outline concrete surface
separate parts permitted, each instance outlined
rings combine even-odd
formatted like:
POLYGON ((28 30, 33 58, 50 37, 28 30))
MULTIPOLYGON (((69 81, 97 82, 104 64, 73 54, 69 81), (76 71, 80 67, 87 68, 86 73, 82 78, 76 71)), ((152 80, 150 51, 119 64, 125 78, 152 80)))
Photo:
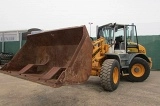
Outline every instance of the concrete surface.
POLYGON ((59 88, 54 88, 47 86, 42 85, 24 80, 0 73, 0 106, 159 106, 160 104, 160 71, 151 71, 150 77, 145 81, 143 82, 137 83, 133 83, 125 81, 121 81, 119 86, 117 90, 113 92, 107 92, 102 89, 99 82, 99 78, 97 77, 90 77, 90 79, 86 83, 78 85, 75 85, 63 86, 59 88))

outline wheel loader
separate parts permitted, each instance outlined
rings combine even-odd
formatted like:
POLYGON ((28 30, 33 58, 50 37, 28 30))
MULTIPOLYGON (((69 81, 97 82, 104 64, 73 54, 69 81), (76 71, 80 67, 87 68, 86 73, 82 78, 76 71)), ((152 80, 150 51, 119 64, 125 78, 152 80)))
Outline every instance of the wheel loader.
POLYGON ((98 30, 97 36, 97 40, 93 41, 93 45, 92 64, 92 68, 91 75, 99 76, 100 78, 101 86, 105 89, 103 90, 112 91, 116 90, 119 84, 120 78, 120 76, 132 82, 141 82, 147 79, 150 73, 150 71, 152 64, 151 58, 147 57, 146 54, 146 50, 142 45, 138 44, 137 34, 136 27, 135 25, 124 25, 113 23, 115 24, 110 23, 99 27, 98 30))
POLYGON ((120 76, 124 76, 127 80, 135 82, 140 82, 146 80, 150 73, 151 63, 152 65, 151 59, 146 56, 146 51, 144 47, 138 43, 136 28, 136 26, 132 25, 125 25, 115 24, 109 23, 98 28, 97 39, 92 41, 89 36, 87 30, 85 26, 72 27, 43 32, 35 34, 31 34, 27 36, 27 40, 23 47, 19 51, 12 59, 9 63, 4 65, 0 71, 0 72, 31 81, 54 87, 58 87, 64 85, 73 84, 77 84, 82 83, 88 80, 89 76, 99 76, 100 78, 101 86, 107 91, 113 91, 117 89, 120 80, 120 76))

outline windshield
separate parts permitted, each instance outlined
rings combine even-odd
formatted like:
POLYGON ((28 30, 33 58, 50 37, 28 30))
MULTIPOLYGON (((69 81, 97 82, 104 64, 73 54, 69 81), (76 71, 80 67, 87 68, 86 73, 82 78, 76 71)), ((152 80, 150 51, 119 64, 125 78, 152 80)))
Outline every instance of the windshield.
POLYGON ((126 28, 126 34, 127 48, 127 52, 139 52, 138 41, 137 37, 136 26, 132 25, 127 25, 126 28))
POLYGON ((126 52, 131 51, 131 47, 133 50, 133 48, 137 50, 135 51, 138 51, 138 42, 137 37, 136 26, 134 25, 128 25, 112 24, 109 24, 99 27, 97 35, 97 38, 100 38, 101 36, 105 38, 106 39, 106 43, 110 45, 111 45, 112 48, 114 48, 114 50, 125 50, 128 51, 126 52))
POLYGON ((137 43, 137 39, 135 38, 136 36, 136 32, 137 34, 135 26, 133 25, 128 26, 130 25, 126 26, 126 31, 127 29, 126 33, 127 37, 125 38, 127 38, 127 42, 133 42, 137 43))
POLYGON ((109 43, 112 39, 113 41, 113 28, 107 26, 102 28, 99 30, 99 31, 98 35, 101 36, 105 38, 107 43, 109 43))

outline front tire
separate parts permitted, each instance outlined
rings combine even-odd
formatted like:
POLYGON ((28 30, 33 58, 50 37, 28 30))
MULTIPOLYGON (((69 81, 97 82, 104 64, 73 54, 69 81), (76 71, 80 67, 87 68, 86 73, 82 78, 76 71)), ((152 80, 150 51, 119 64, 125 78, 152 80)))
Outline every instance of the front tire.
POLYGON ((150 69, 149 65, 147 61, 139 57, 135 57, 132 61, 130 65, 129 66, 129 76, 127 76, 127 79, 132 82, 141 82, 147 79, 150 73, 150 69))
POLYGON ((101 85, 104 89, 104 90, 112 92, 112 91, 116 90, 119 84, 120 78, 120 67, 119 62, 115 59, 108 59, 103 62, 100 74, 100 79, 101 85))

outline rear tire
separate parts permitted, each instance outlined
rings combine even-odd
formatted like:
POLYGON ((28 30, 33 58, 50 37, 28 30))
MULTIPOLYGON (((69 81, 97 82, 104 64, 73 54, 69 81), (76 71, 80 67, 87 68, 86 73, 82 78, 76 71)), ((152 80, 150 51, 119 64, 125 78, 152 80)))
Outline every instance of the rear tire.
POLYGON ((120 66, 118 61, 114 59, 108 59, 103 62, 100 74, 100 78, 101 86, 102 86, 104 90, 112 92, 112 91, 116 90, 119 84, 120 78, 120 66))
POLYGON ((127 80, 131 81, 132 82, 141 82, 147 79, 150 73, 150 69, 149 65, 146 60, 143 59, 139 57, 135 57, 132 61, 129 67, 129 76, 127 76, 127 80))

